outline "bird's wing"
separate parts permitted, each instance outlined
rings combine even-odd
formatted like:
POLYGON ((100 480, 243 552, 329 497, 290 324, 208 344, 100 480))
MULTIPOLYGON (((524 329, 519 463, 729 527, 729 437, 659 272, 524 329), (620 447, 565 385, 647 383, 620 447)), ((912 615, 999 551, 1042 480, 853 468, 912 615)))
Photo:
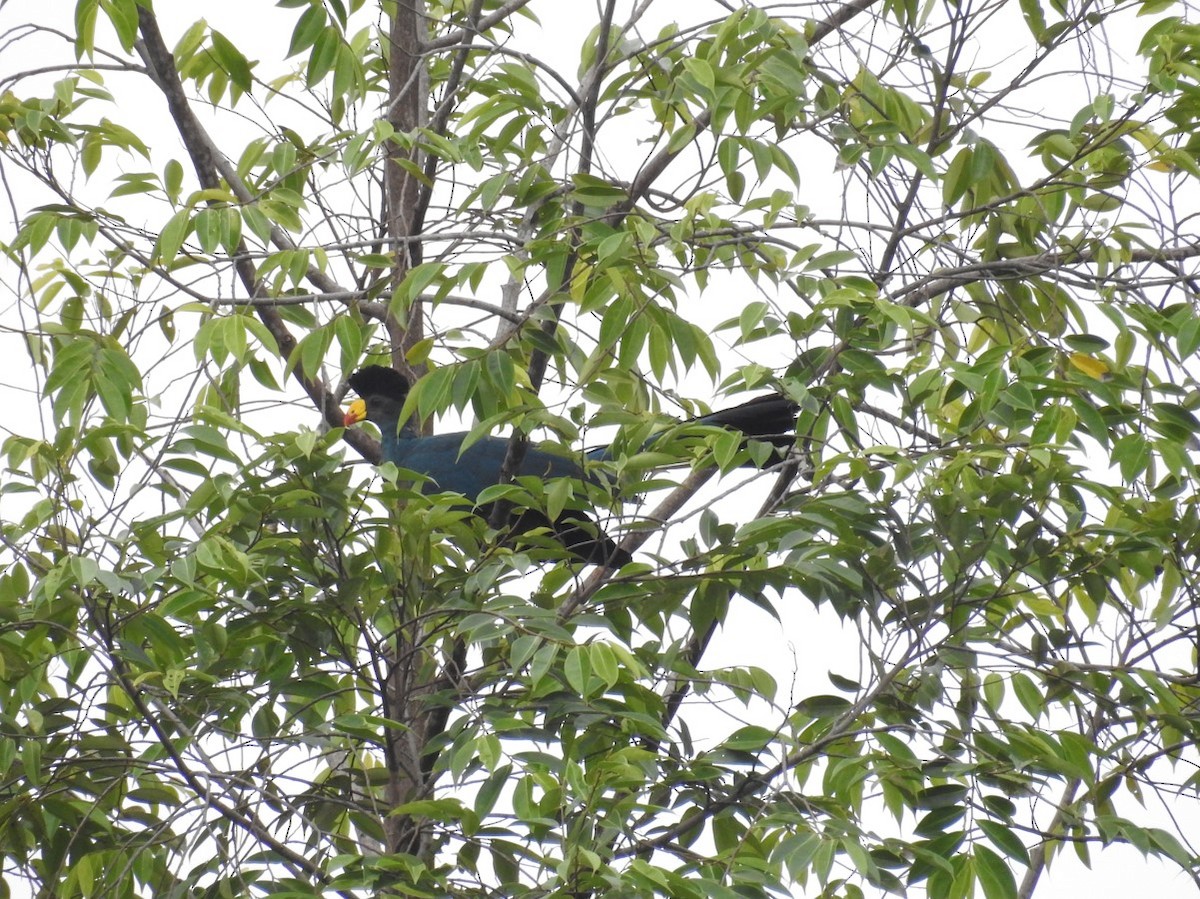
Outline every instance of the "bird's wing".
MULTIPOLYGON (((508 450, 509 440, 501 437, 485 436, 463 449, 464 432, 455 432, 399 441, 387 456, 387 461, 429 477, 440 491, 457 492, 473 500, 485 489, 498 483, 502 466, 508 450)), ((519 471, 519 475, 530 475, 545 479, 562 477, 585 478, 579 463, 569 457, 531 446, 527 450, 519 471)))

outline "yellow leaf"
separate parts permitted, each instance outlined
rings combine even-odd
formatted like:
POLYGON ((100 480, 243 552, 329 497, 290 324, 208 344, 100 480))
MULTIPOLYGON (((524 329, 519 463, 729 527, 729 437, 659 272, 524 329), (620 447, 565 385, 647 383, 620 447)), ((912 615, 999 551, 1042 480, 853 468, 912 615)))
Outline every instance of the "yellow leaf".
POLYGON ((1072 365, 1079 370, 1090 377, 1097 379, 1103 379, 1109 372, 1109 366, 1103 361, 1095 357, 1078 352, 1070 354, 1069 358, 1072 365))

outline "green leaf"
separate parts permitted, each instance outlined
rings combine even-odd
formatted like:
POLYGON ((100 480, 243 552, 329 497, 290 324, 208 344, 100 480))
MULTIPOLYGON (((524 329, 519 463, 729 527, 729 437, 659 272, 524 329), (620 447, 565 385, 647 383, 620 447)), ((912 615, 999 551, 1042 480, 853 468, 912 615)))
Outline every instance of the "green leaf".
POLYGON ((1011 871, 1000 856, 985 846, 976 844, 973 850, 973 854, 976 865, 976 875, 987 899, 1015 899, 1017 892, 1016 881, 1011 871))
POLYGON ((92 132, 85 136, 82 144, 80 157, 84 173, 89 176, 94 173, 102 158, 103 143, 99 134, 92 132))
POLYGON ((128 52, 132 50, 138 34, 138 5, 136 0, 103 0, 101 7, 106 13, 116 33, 122 49, 128 52))
POLYGON ((85 56, 92 57, 94 49, 95 28, 99 6, 99 0, 79 0, 76 4, 74 21, 76 34, 75 41, 76 54, 80 58, 85 56))
POLYGON ((1030 860, 1027 849, 1013 830, 997 822, 983 819, 976 822, 980 828, 995 845, 1004 852, 1007 857, 1014 859, 1026 866, 1030 865, 1030 860))
POLYGON ((724 741, 722 745, 728 748, 740 751, 758 752, 763 750, 772 744, 777 735, 775 731, 760 726, 748 725, 739 729, 724 741))
POLYGON ((287 54, 288 58, 313 46, 326 25, 328 15, 321 4, 312 4, 300 17, 293 31, 287 54))
POLYGON ((797 704, 796 710, 802 714, 810 717, 820 719, 835 718, 848 712, 853 706, 851 702, 843 697, 831 695, 808 697, 797 704))
POLYGON ((1026 24, 1034 38, 1040 43, 1044 40, 1047 29, 1047 25, 1044 13, 1038 0, 1020 0, 1019 4, 1026 24))
POLYGON ((191 214, 189 209, 182 209, 173 215, 160 232, 154 251, 154 257, 157 262, 165 267, 169 268, 176 258, 191 228, 191 214))
POLYGON ((1023 673, 1016 673, 1012 679, 1012 685, 1019 700, 1027 712, 1036 719, 1042 714, 1045 706, 1045 698, 1042 693, 1028 676, 1023 673))
POLYGON ((342 315, 335 320, 334 327, 335 335, 341 352, 340 361, 340 366, 343 372, 352 371, 362 356, 364 337, 362 324, 349 315, 342 315))
POLYGON ((1200 317, 1190 317, 1179 329, 1176 339, 1178 353, 1181 360, 1194 356, 1200 347, 1200 317))
POLYGON ((943 182, 943 202, 949 207, 954 205, 966 192, 972 183, 970 173, 973 157, 971 147, 963 147, 952 161, 948 169, 943 182))
POLYGON ((250 92, 252 85, 251 67, 245 56, 226 38, 219 32, 213 29, 211 36, 213 53, 216 59, 231 81, 243 92, 250 92))
POLYGON ((586 697, 589 693, 590 671, 590 662, 586 646, 572 646, 568 652, 565 660, 563 670, 568 684, 579 696, 586 697))
MULTIPOLYGON (((590 645, 589 659, 592 671, 604 684, 606 688, 611 689, 620 681, 620 669, 615 652, 611 646, 603 642, 597 642, 590 645)), ((564 479, 559 483, 570 483, 564 479)))
POLYGON ((336 61, 339 48, 342 42, 342 36, 340 32, 335 26, 330 25, 323 28, 313 42, 313 48, 309 56, 306 74, 306 84, 310 89, 320 83, 333 68, 336 61))

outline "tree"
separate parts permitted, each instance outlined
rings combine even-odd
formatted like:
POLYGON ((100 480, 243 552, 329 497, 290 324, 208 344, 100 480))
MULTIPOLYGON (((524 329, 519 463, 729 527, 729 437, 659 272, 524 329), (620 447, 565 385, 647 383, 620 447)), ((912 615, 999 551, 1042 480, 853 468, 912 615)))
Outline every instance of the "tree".
MULTIPOLYGON (((1125 841, 1194 875, 1198 854, 1185 825, 1153 802, 1196 794, 1198 588, 1196 214, 1200 34, 1181 3, 852 3, 815 6, 601 2, 596 10, 530 0, 381 3, 293 0, 190 26, 139 0, 77 0, 72 25, 8 24, 0 112, 0 150, 14 227, 5 239, 8 341, 32 366, 11 380, 7 428, 0 611, 4 880, 49 895, 856 895, 923 890, 934 896, 1033 896, 1048 863, 1125 841), (606 523, 637 556, 620 572, 580 569, 547 537, 510 541, 449 496, 417 492, 390 465, 367 477, 379 447, 367 431, 340 428, 345 376, 365 361, 390 363, 417 378, 410 407, 425 422, 462 415, 478 433, 511 430, 510 463, 532 438, 615 440, 625 502, 606 523), (723 435, 642 450, 650 430, 711 400, 711 383, 730 396, 777 388, 800 403, 795 453, 769 472, 737 473, 747 451, 723 435), (781 665, 755 643, 730 643, 752 612, 785 621, 804 656, 781 665), (855 635, 853 656, 820 657, 816 639, 843 621, 855 635), (655 474, 668 459, 691 466, 682 479, 655 474)), ((575 483, 500 484, 490 499, 555 512, 584 498, 575 483)))

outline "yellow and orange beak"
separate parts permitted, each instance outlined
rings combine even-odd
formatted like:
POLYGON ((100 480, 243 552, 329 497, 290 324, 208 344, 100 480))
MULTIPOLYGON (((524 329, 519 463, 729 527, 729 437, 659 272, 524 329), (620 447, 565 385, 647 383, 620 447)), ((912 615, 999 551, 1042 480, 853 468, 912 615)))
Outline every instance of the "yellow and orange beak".
POLYGON ((344 420, 344 426, 349 427, 363 421, 367 418, 366 402, 362 399, 355 399, 345 411, 344 420))

